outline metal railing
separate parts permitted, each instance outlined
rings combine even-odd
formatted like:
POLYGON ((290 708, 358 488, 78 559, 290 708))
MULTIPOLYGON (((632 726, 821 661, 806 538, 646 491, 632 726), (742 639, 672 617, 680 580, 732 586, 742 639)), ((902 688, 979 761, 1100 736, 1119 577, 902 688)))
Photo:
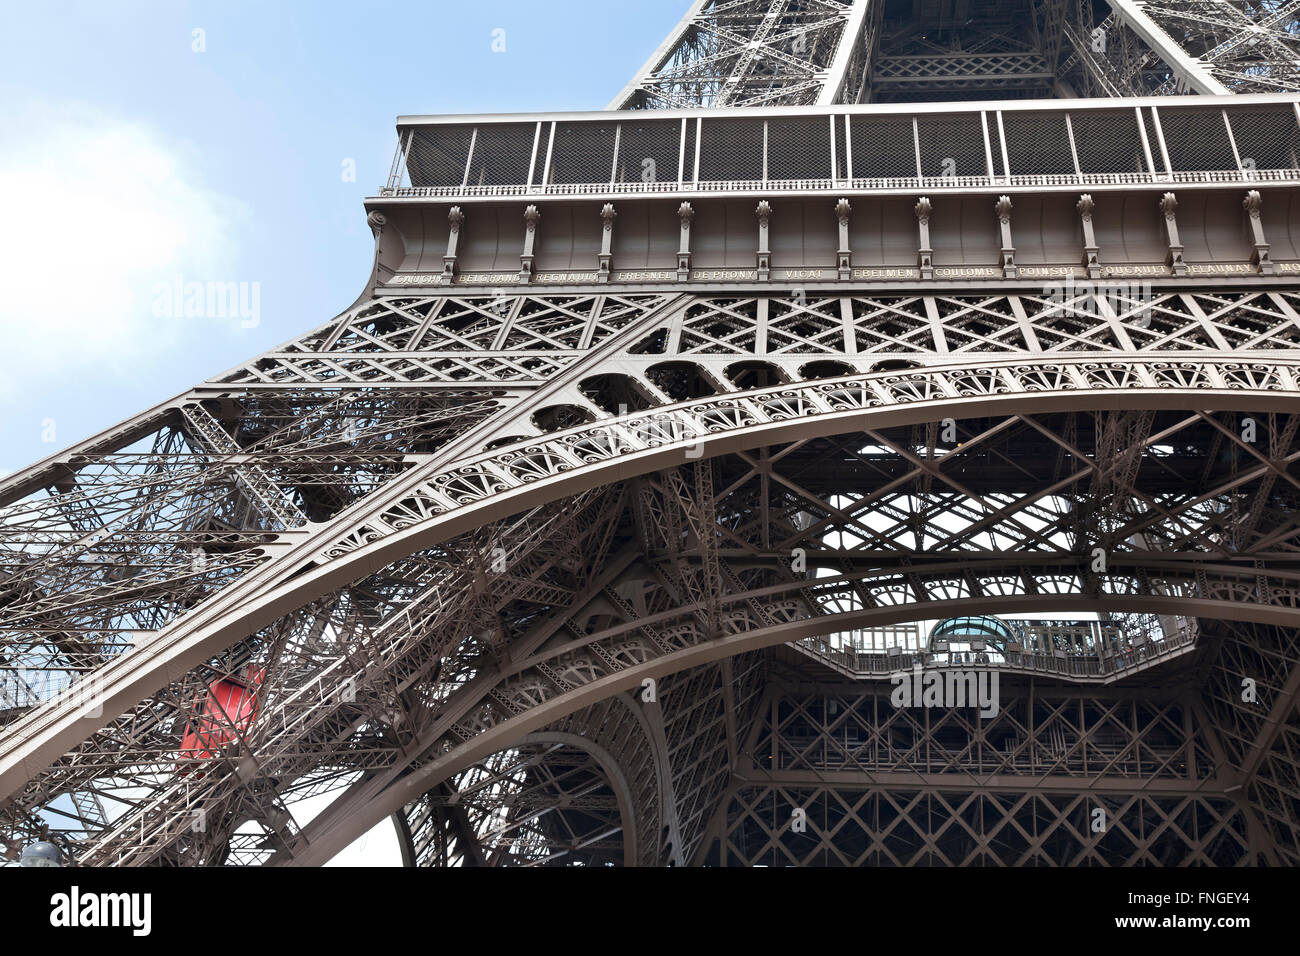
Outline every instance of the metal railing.
POLYGON ((399 122, 399 148, 381 197, 418 198, 646 195, 699 192, 822 192, 834 190, 906 191, 1011 187, 1120 187, 1141 185, 1300 182, 1300 100, 1288 94, 1226 97, 968 104, 913 104, 903 107, 823 107, 690 111, 689 115, 597 113, 405 118, 399 122), (722 170, 736 174, 724 180, 710 174, 722 170))
POLYGON ((1179 184, 1300 184, 1300 172, 1288 168, 1240 173, 1229 171, 1201 171, 1197 172, 1057 175, 856 178, 851 180, 773 180, 767 181, 721 180, 700 182, 606 183, 445 187, 386 187, 380 190, 380 198, 454 198, 477 197, 493 198, 597 195, 603 197, 690 193, 730 193, 741 192, 784 193, 863 191, 890 192, 965 190, 985 188, 1074 186, 1089 187, 1179 184))
MULTIPOLYGON (((806 638, 792 645, 847 674, 858 677, 882 677, 910 671, 918 665, 923 669, 994 669, 1069 678, 1108 678, 1135 672, 1178 655, 1194 646, 1198 634, 1194 621, 1187 620, 1173 633, 1158 639, 1143 639, 1141 643, 1122 641, 1115 647, 1082 651, 996 650, 935 652, 923 649, 890 654, 838 645, 825 637, 806 638)), ((1035 627, 1051 627, 1050 622, 1032 622, 1035 627)))

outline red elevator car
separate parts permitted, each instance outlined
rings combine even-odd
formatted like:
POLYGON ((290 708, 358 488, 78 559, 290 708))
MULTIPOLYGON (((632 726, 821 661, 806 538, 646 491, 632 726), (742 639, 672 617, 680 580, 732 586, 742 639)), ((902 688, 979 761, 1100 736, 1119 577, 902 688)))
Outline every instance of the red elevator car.
POLYGON ((216 679, 210 683, 204 700, 198 708, 198 717, 188 725, 181 744, 180 755, 182 759, 207 759, 217 755, 228 745, 247 732, 256 717, 259 705, 258 693, 266 671, 249 665, 240 675, 216 679))

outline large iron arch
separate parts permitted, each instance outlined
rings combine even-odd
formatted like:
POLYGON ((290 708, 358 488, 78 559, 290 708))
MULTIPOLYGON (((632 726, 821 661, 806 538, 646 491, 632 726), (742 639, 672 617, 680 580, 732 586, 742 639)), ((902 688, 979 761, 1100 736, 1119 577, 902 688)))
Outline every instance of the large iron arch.
MULTIPOLYGON (((1205 618, 1300 627, 1300 609, 1250 609, 1230 601, 1204 601, 1175 598, 1160 600, 1119 598, 1088 600, 1077 597, 1054 596, 1035 599, 975 599, 901 608, 851 612, 811 621, 791 622, 719 639, 610 674, 526 713, 483 731, 481 737, 465 742, 420 767, 410 775, 393 780, 391 786, 365 800, 341 806, 337 828, 315 833, 311 824, 304 830, 310 839, 304 853, 292 856, 293 865, 318 865, 424 791, 491 753, 505 748, 550 723, 610 696, 639 688, 645 678, 662 678, 738 654, 857 627, 916 622, 935 616, 955 616, 976 611, 995 614, 1047 611, 1067 613, 1097 611, 1182 614, 1205 618)), ((335 817, 322 814, 321 822, 329 822, 335 817)))
MULTIPOLYGON (((529 478, 516 476, 517 484, 510 486, 497 462, 488 462, 488 470, 501 484, 477 500, 469 495, 440 514, 432 512, 421 519, 409 511, 398 520, 373 523, 351 536, 353 544, 334 551, 334 560, 303 568, 300 573, 269 592, 258 610, 247 606, 195 640, 200 621, 184 621, 172 630, 169 650, 175 651, 188 638, 189 646, 167 658, 158 646, 157 668, 143 672, 138 666, 121 685, 113 685, 112 664, 102 675, 106 692, 99 700, 133 702, 145 676, 162 680, 188 669, 186 664, 232 635, 255 629, 260 615, 272 617, 327 591, 339 582, 383 565, 395 554, 412 551, 435 540, 517 510, 523 502, 554 501, 565 494, 689 460, 710 460, 726 452, 776 442, 785 438, 836 433, 854 419, 875 428, 937 420, 943 411, 959 415, 1006 413, 1029 409, 1035 412, 1078 406, 1081 394, 1077 383, 1084 382, 1090 405, 1100 410, 1138 407, 1229 409, 1251 412, 1295 408, 1296 398, 1283 390, 1294 380, 1288 363, 1254 363, 1243 382, 1224 379, 1221 372, 1211 373, 1207 362, 1203 380, 1160 386, 1159 376, 1169 371, 1160 362, 1145 370, 1130 363, 1119 380, 1102 381, 1106 376, 1121 375, 1121 364, 1055 362, 1044 368, 999 366, 994 363, 968 381, 966 395, 953 382, 954 369, 938 369, 904 375, 863 376, 729 397, 728 402, 689 403, 658 410, 632 423, 624 433, 636 436, 638 428, 661 429, 663 413, 682 412, 681 417, 667 419, 681 423, 681 431, 652 432, 641 448, 625 447, 617 440, 607 443, 608 456, 590 464, 529 478), (689 435, 687 431, 706 412, 717 412, 720 404, 727 414, 745 413, 748 417, 732 428, 689 435), (1006 380, 1046 372, 1063 376, 1056 390, 1032 391, 1033 381, 1022 378, 1023 390, 1017 393, 1006 388, 1006 380), (943 381, 942 395, 915 397, 914 388, 943 381), (836 407, 824 397, 829 393, 835 401, 858 395, 862 403, 836 407), (697 459, 687 456, 691 448, 701 449, 697 459), (371 535, 376 526, 385 529, 386 535, 371 535), (892 403, 880 398, 882 393, 894 399, 892 403)), ((1291 618, 1288 610, 1280 607, 1251 607, 1237 602, 1198 598, 1206 604, 1189 604, 1187 598, 1171 598, 1167 602, 1137 601, 1117 596, 1104 602, 1106 608, 1124 611, 1204 612, 1204 616, 1280 623, 1291 618)), ((571 444, 609 433, 577 428, 559 437, 571 444)), ((781 643, 799 634, 795 628, 769 632, 769 643, 781 643)), ((223 594, 208 617, 230 613, 228 598, 223 594)), ((1196 371, 1196 363, 1178 363, 1172 374, 1178 378, 1196 371)), ((503 462, 515 461, 520 448, 500 450, 503 462)), ((407 487, 395 505, 406 509, 413 495, 407 487)), ((888 621, 890 613, 864 614, 859 620, 888 621)), ((848 617, 841 624, 852 627, 860 618, 848 617)), ((737 644, 735 651, 758 645, 762 638, 748 645, 737 644)), ((17 735, 19 744, 29 743, 33 737, 17 735)), ((450 497, 442 490, 436 493, 445 503, 450 497)), ((989 608, 988 602, 961 606, 989 608)), ((87 715, 82 724, 101 722, 87 715)), ((31 775, 33 762, 21 766, 31 775)), ((57 749, 47 736, 45 747, 57 749)), ((36 715, 48 719, 50 712, 36 715)))

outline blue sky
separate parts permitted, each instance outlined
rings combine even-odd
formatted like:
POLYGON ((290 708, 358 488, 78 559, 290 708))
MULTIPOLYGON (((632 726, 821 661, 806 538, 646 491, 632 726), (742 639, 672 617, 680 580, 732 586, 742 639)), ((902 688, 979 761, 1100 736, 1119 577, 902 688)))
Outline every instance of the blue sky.
MULTIPOLYGON (((98 2, 8 4, 0 45, 0 475, 16 471, 330 319, 356 299, 368 274, 373 247, 362 204, 386 179, 396 143, 394 120, 398 114, 602 109, 665 37, 689 0, 400 2, 98 2), (184 283, 242 283, 257 290, 257 319, 176 317, 159 308, 159 292, 179 279, 184 283), (495 30, 504 30, 505 52, 491 50, 495 30)), ((335 863, 396 864, 392 825, 383 823, 335 859, 335 863)))
POLYGON ((331 318, 354 300, 368 274, 372 243, 361 202, 386 179, 395 146, 394 119, 398 114, 600 109, 619 91, 682 15, 688 0, 401 2, 100 2, 9 4, 0 38, 0 321, 7 353, 0 365, 0 473, 14 472, 331 318), (258 319, 173 317, 158 307, 160 288, 182 282, 257 284, 258 319), (505 52, 491 50, 495 29, 505 30, 505 52), (354 182, 343 176, 348 160, 355 166, 354 182))

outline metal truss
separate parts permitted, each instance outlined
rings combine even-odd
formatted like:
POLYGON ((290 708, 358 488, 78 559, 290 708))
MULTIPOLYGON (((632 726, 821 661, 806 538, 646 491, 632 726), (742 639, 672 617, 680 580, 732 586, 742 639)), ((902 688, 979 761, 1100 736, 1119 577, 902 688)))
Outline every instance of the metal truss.
MULTIPOLYGON (((380 780, 399 781, 407 765, 393 762, 395 741, 432 753, 485 735, 508 716, 573 696, 602 675, 640 668, 664 655, 703 651, 718 633, 819 634, 876 620, 945 613, 956 602, 1052 607, 1086 600, 1115 614, 1140 607, 1174 614, 1198 601, 1223 608, 1262 600, 1258 557, 1286 547, 1286 506, 1269 498, 1295 492, 1284 463, 1293 460, 1294 417, 1262 418, 1265 449, 1242 440, 1237 418, 1214 412, 1069 412, 1083 393, 1121 395, 1126 408, 1165 388, 1196 396, 1198 403, 1244 405, 1253 391, 1273 406, 1292 371, 1284 355, 1300 331, 1288 293, 1173 293, 1130 306, 1085 295, 1067 305, 1047 297, 887 297, 793 301, 763 297, 675 300, 615 334, 601 362, 624 370, 551 383, 550 394, 495 412, 494 433, 535 434, 526 451, 481 452, 477 479, 464 462, 415 486, 412 472, 360 492, 394 501, 355 531, 310 542, 318 561, 346 560, 432 518, 584 469, 670 451, 677 462, 693 443, 702 456, 636 488, 584 479, 590 490, 428 551, 401 546, 412 557, 272 623, 104 729, 29 792, 37 801, 53 787, 115 808, 113 827, 67 810, 92 850, 86 861, 249 859, 238 828, 259 820, 258 845, 301 850, 283 801, 339 786, 373 804, 380 780), (267 738, 239 744, 258 754, 252 781, 248 762, 176 778, 177 741, 216 674, 238 674, 252 661, 276 666, 262 711, 267 738), (1003 398, 1032 395, 1034 413, 961 422, 959 450, 938 448, 936 422, 980 397, 1003 398), (515 644, 514 629, 532 624, 536 634, 510 654, 526 661, 549 641, 561 657, 495 680, 486 698, 478 660, 515 644), (931 401, 914 426, 883 420, 853 438, 810 436, 810 427, 843 433, 843 418, 906 407, 910 416, 931 401), (653 592, 613 578, 686 540, 694 553, 659 565, 653 592), (761 431, 757 452, 734 453, 716 475, 708 437, 761 431), (1079 573, 1079 552, 1089 539, 1111 541, 1117 549, 1106 580, 1079 573), (810 581, 784 570, 795 547, 835 574, 810 581), (321 742, 353 728, 343 766, 321 767, 321 742), (1051 442, 1038 473, 1017 464, 1016 441, 1051 442), (972 488, 969 469, 990 477, 997 466, 999 487, 1024 487, 1012 496, 972 488), (809 477, 855 461, 836 487, 808 490, 809 477), (882 491, 849 505, 842 497, 870 474, 882 491), (536 616, 567 604, 584 614, 580 624, 536 616), (247 796, 266 772, 278 781, 273 799, 247 796), (441 711, 444 743, 414 734, 441 711), (640 529, 635 546, 611 558, 628 522, 640 529), (207 843, 191 835, 196 807, 212 822, 207 843), (629 630, 628 621, 657 614, 651 630, 629 630), (436 643, 427 629, 440 619, 453 627, 436 643), (1253 361, 1224 366, 1224 345, 1253 361), (827 544, 849 536, 859 557, 827 544), (544 437, 543 427, 587 421, 544 437), (797 441, 777 444, 783 421, 797 441), (943 610, 910 608, 920 596, 943 610), (1133 541, 1143 541, 1142 555, 1124 556, 1133 541), (580 636, 607 631, 612 644, 580 636), (1092 498, 1099 514, 1074 504, 1092 498)), ((1267 605, 1291 613, 1294 591, 1284 575, 1269 584, 1267 605)), ((231 605, 279 604, 245 594, 210 606, 227 621, 231 605)), ((725 784, 727 762, 691 759, 677 773, 709 768, 725 784)), ((258 485, 230 484, 226 496, 244 502, 258 485)), ((301 399, 293 389, 255 395, 301 399)), ((74 588, 59 592, 75 613, 74 588)))
POLYGON ((1093 4, 1060 0, 1016 0, 970 8, 971 16, 944 16, 925 4, 903 0, 814 0, 798 3, 787 0, 698 0, 628 86, 609 105, 608 109, 631 109, 884 102, 940 99, 1067 96, 1111 96, 1182 92, 1212 93, 1290 91, 1300 86, 1300 6, 1292 0, 1171 0, 1167 2, 1110 1, 1111 15, 1097 18, 1093 4))
POLYGON ((643 819, 644 810, 631 806, 624 786, 616 794, 610 774, 581 738, 575 743, 526 738, 519 747, 498 755, 460 776, 454 782, 426 795, 404 819, 416 850, 412 863, 424 866, 552 865, 579 862, 583 865, 634 864, 636 844, 623 836, 624 821, 643 819))
POLYGON ((461 382, 537 385, 572 363, 579 355, 664 302, 665 295, 597 293, 521 296, 498 289, 453 297, 437 296, 382 297, 351 311, 345 322, 336 321, 215 378, 214 383, 241 385, 251 389, 264 386, 364 384, 373 386, 452 385, 461 382))
MULTIPOLYGON (((418 554, 358 583, 325 619, 318 603, 263 631, 219 672, 229 674, 272 657, 314 694, 267 695, 260 721, 270 735, 254 744, 258 774, 303 778, 280 799, 332 786, 314 765, 324 755, 312 741, 331 738, 329 728, 356 727, 344 768, 333 771, 333 787, 367 767, 372 779, 346 795, 373 805, 379 781, 399 782, 410 771, 397 754, 439 754, 418 769, 422 781, 442 772, 517 720, 568 707, 605 676, 651 674, 665 656, 689 665, 721 638, 755 634, 759 646, 872 622, 949 614, 966 602, 986 608, 1092 606, 1115 613, 1141 608, 1172 613, 1201 605, 1228 615, 1261 598, 1258 555, 1290 542, 1276 527, 1257 531, 1258 545, 1241 536, 1241 512, 1205 504, 1233 499, 1233 489, 1268 477, 1267 460, 1290 460, 1296 453, 1272 447, 1263 460, 1214 414, 1141 415, 1121 427, 1112 413, 1098 413, 1103 423, 1025 415, 1002 421, 961 422, 962 449, 943 456, 939 474, 908 450, 927 447, 935 427, 897 426, 824 441, 805 440, 715 462, 711 456, 634 490, 620 484, 526 518, 509 528, 488 526, 462 543, 418 554), (986 480, 1015 460, 1018 443, 1050 438, 1057 451, 1032 455, 1042 470, 1016 469, 1024 496, 981 494, 957 463, 968 455, 986 480), (1080 572, 1079 532, 1120 543, 1104 581, 1080 572), (486 592, 472 583, 486 571, 494 541, 524 543, 486 592), (1143 448, 1141 468, 1111 469, 1105 443, 1120 435, 1143 448), (891 490, 850 506, 841 500, 863 467, 891 490), (504 641, 524 667, 478 678, 483 656, 498 657, 504 641), (641 521, 640 545, 614 559, 608 549, 623 524, 641 521), (812 579, 786 570, 796 547, 803 547, 814 565, 839 572, 812 579), (592 584, 531 578, 528 567, 543 571, 566 565, 592 584), (534 626, 522 645, 503 627, 507 607, 534 626), (1082 523, 1077 504, 1091 489, 1104 513, 1082 523), (439 679, 412 701, 409 676, 436 674, 439 679), (580 613, 576 621, 536 615, 567 602, 580 613), (831 462, 841 463, 841 478, 813 491, 811 476, 831 477, 831 462), (450 624, 445 643, 430 642, 428 629, 438 619, 450 624), (1224 472, 1219 442, 1241 449, 1224 472), (766 482, 766 521, 750 501, 766 482), (855 549, 826 547, 835 536, 859 539, 855 549), (1145 541, 1145 552, 1126 558, 1122 542, 1145 541), (402 729, 376 733, 362 715, 402 729), (938 540, 915 539, 918 517, 938 540), (709 541, 699 533, 709 527, 731 529, 709 541), (1195 546, 1211 544, 1223 555, 1216 561, 1195 546), (442 727, 441 742, 416 729, 442 727), (675 557, 673 543, 684 541, 690 553, 675 557), (1206 473, 1223 486, 1217 491, 1202 484, 1206 473), (1235 548, 1247 564, 1234 576, 1235 548), (554 546, 571 556, 541 558, 554 546), (1162 453, 1171 444, 1184 450, 1178 457, 1162 453), (887 554, 904 567, 880 566, 887 554), (367 598, 382 605, 362 615, 367 598)), ((64 787, 88 786, 98 799, 121 803, 129 792, 139 803, 102 837, 108 846, 129 834, 132 856, 86 859, 127 863, 143 850, 137 828, 155 826, 165 846, 191 830, 195 808, 233 823, 251 811, 246 800, 218 808, 214 799, 242 777, 238 761, 175 782, 176 736, 216 667, 166 694, 176 712, 168 733, 140 733, 146 713, 157 722, 159 698, 99 734, 60 775, 64 787), (106 787, 101 775, 129 763, 137 768, 129 781, 106 787), (163 787, 149 800, 139 799, 148 779, 163 787), (138 741, 124 751, 124 732, 138 741)), ((1267 586, 1269 613, 1295 614, 1296 590, 1282 575, 1267 586)), ((1270 433, 1289 442, 1295 419, 1270 422, 1270 433)), ((276 838, 291 853, 295 848, 294 827, 281 826, 276 838)), ((692 759, 685 768, 726 768, 726 762, 692 759)), ((180 859, 200 851, 183 836, 180 859)), ((721 691, 691 697, 719 700, 721 691)))
MULTIPOLYGON (((334 320, 0 483, 0 853, 12 857, 31 839, 54 839, 79 865, 318 865, 389 817, 411 866, 646 865, 1300 864, 1300 293, 1255 228, 1253 267, 1233 276, 1187 272, 1169 195, 1162 203, 1166 266, 1108 256, 1154 282, 1038 285, 1016 274, 1007 198, 1001 253, 1012 265, 968 284, 909 274, 890 285, 840 278, 784 292, 751 280, 533 283, 537 207, 529 215, 518 277, 500 287, 397 289, 380 253, 368 293, 334 320), (891 655, 884 644, 956 615, 1037 615, 1041 643, 960 660, 921 639, 891 655), (956 663, 1004 683, 997 713, 893 706, 891 674, 952 672, 956 663)), ((1094 24, 1092 4, 979 5, 969 26, 935 28, 908 3, 699 0, 614 106, 633 109, 1147 93, 1294 88, 1290 6, 1114 4, 1114 16, 1094 24)), ((522 129, 550 187, 590 184, 550 149, 538 124, 522 129)), ((468 188, 474 163, 506 160, 468 124, 452 189, 468 188)), ((690 275, 690 203, 653 239, 690 275)), ((1038 156, 1009 110, 994 116, 1005 178, 1020 147, 1038 156)), ((1149 131, 1166 153, 1162 119, 1148 103, 1131 114, 1154 178, 1149 131)), ((435 208, 450 233, 442 276, 457 280, 456 242, 466 214, 435 208)), ((1241 225, 1206 218, 1207 247, 1240 240, 1241 225)), ((679 183, 694 128, 670 118, 679 183)), ((1210 119, 1234 152, 1234 121, 1217 105, 1210 119)), ((1074 261, 1098 252, 1083 205, 1082 235, 1074 261)), ((929 199, 916 204, 922 252, 929 251, 929 199)), ((988 117, 973 133, 994 177, 988 117)), ((392 246, 383 211, 371 211, 379 251, 392 246)), ((920 180, 920 122, 906 135, 920 180)), ((389 196, 414 207, 445 196, 389 196)))
POLYGON ((1228 0, 1177 0, 1173 2, 1136 2, 1132 0, 1109 0, 1117 18, 1142 38, 1174 71, 1177 83, 1200 93, 1290 91, 1300 87, 1300 5, 1292 0, 1260 0, 1256 2, 1232 2, 1228 0))
POLYGON ((1225 760, 1218 726, 1207 716, 1200 699, 1180 682, 1083 692, 1039 679, 1017 683, 1002 695, 1002 709, 992 720, 976 721, 967 711, 895 709, 884 691, 816 681, 805 667, 786 667, 772 674, 767 695, 701 854, 706 862, 725 865, 1235 865, 1279 862, 1280 848, 1263 825, 1259 808, 1240 799, 1240 778, 1225 760), (794 810, 806 814, 806 827, 796 826, 794 810))
POLYGON ((655 52, 636 77, 611 103, 609 109, 645 109, 699 106, 742 106, 817 103, 825 92, 838 89, 869 4, 861 0, 696 0, 662 46, 655 52))

